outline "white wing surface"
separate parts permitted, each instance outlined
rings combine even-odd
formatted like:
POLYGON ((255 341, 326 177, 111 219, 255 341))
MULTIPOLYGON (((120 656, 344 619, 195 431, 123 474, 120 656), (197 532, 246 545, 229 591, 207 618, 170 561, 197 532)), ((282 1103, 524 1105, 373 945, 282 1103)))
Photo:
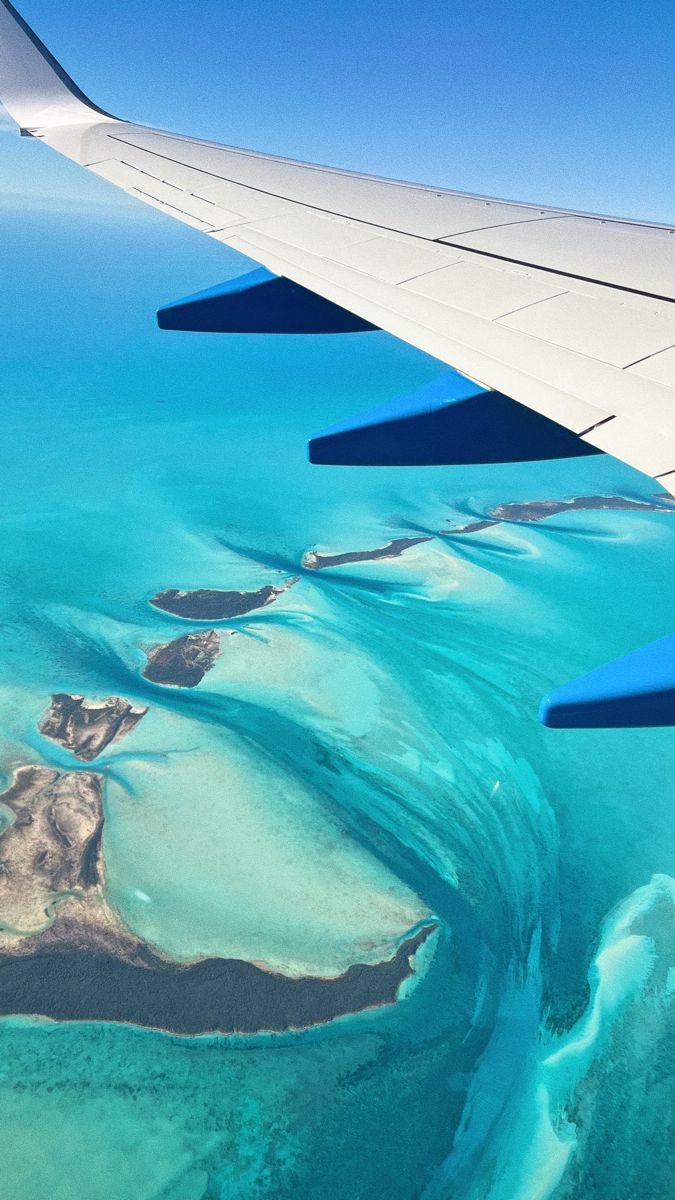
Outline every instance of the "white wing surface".
POLYGON ((675 488, 675 231, 665 227, 484 198, 446 190, 380 179, 205 142, 116 119, 90 104, 6 0, 0 0, 0 99, 21 128, 135 197, 186 223, 432 355, 487 388, 497 390, 573 431, 587 442, 675 488))

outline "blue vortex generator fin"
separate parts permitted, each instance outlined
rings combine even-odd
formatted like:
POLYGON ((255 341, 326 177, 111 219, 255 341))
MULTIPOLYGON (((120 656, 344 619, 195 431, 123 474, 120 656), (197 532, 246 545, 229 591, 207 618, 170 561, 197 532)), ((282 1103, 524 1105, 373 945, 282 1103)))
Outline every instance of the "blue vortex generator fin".
POLYGON ((669 726, 675 725, 675 635, 670 635, 631 652, 555 689, 543 699, 540 708, 540 719, 546 726, 558 728, 609 728, 669 726))
POLYGON ((598 452, 567 429, 499 393, 484 388, 453 371, 411 393, 377 406, 319 433, 309 441, 309 459, 313 464, 380 466, 453 465, 527 461, 584 455, 598 452))
POLYGON ((284 277, 276 276, 262 267, 209 289, 181 299, 159 309, 157 318, 160 329, 201 332, 306 334, 359 332, 373 330, 374 326, 348 311, 284 277))

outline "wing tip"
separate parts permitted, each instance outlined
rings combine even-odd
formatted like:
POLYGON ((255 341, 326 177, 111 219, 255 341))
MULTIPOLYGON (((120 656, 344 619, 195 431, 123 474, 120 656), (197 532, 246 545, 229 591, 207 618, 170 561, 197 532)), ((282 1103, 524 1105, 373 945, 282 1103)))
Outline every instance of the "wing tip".
POLYGON ((0 100, 11 116, 25 133, 31 133, 34 129, 97 121, 118 119, 92 102, 63 68, 9 0, 0 0, 0 51, 3 61, 3 69, 0 81, 0 100))

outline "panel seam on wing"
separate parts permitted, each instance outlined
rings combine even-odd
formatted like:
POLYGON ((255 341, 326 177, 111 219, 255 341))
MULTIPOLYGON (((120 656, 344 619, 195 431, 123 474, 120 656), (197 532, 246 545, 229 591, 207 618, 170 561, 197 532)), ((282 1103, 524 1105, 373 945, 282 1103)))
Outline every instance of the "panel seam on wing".
POLYGON ((463 237, 475 233, 491 232, 496 229, 519 227, 523 225, 538 223, 543 223, 550 220, 558 220, 565 216, 570 216, 574 214, 551 213, 553 214, 534 216, 518 221, 501 222, 498 224, 486 226, 478 226, 471 229, 451 232, 433 240, 441 243, 446 244, 446 239, 459 236, 463 237))
MULTIPOLYGON (((402 320, 420 330, 424 336, 419 340, 423 343, 431 338, 435 342, 449 342, 457 347, 457 355, 430 350, 426 352, 433 354, 487 388, 501 388, 496 377, 500 368, 518 376, 522 381, 527 380, 530 384, 540 386, 550 393, 554 392, 569 403, 574 403, 586 409, 589 416, 594 409, 598 416, 607 415, 594 402, 575 395, 572 391, 559 389, 553 384, 535 374, 504 362, 497 358, 490 352, 472 347, 469 343, 457 341, 433 328, 424 325, 416 318, 393 308, 381 299, 369 301, 380 311, 397 321, 402 320), (481 371, 464 370, 456 364, 462 357, 462 351, 470 355, 479 357, 487 364, 493 364, 495 368, 495 376, 486 375, 481 371)), ((310 267, 299 266, 283 256, 283 249, 294 249, 281 243, 277 250, 273 246, 269 252, 275 262, 269 267, 277 272, 286 273, 292 278, 294 272, 304 276, 310 276, 313 281, 317 280, 332 293, 345 291, 357 301, 352 310, 362 315, 364 297, 352 289, 338 283, 317 275, 310 267)), ((240 242, 240 246, 234 246, 250 256, 261 258, 261 248, 235 232, 229 241, 240 242)), ((480 322, 488 328, 499 329, 498 324, 471 315, 462 313, 473 321, 480 322)), ((530 402, 530 406, 556 420, 556 416, 551 414, 550 406, 539 407, 530 402)), ((309 286, 323 294, 321 286, 317 288, 315 283, 307 284, 303 282, 303 286, 309 286)), ((394 291, 396 285, 389 285, 378 280, 380 287, 389 287, 394 291)), ((370 316, 365 318, 383 324, 372 312, 370 316)), ((427 302, 440 309, 444 307, 430 300, 427 302)), ((532 339, 527 335, 519 335, 530 341, 539 339, 532 339)), ((605 364, 601 364, 608 370, 616 370, 605 364)), ((345 305, 343 298, 335 301, 345 305)), ((336 264, 340 269, 349 270, 349 268, 342 268, 340 264, 336 264)), ((574 426, 568 426, 576 433, 574 426)), ((266 257, 266 252, 263 248, 262 253, 266 257)), ((318 262, 324 261, 317 257, 318 262)))
MULTIPOLYGON (((363 221, 347 214, 286 196, 281 193, 250 184, 245 184, 235 179, 179 160, 113 134, 106 134, 110 139, 127 145, 139 152, 156 156, 183 168, 211 178, 295 205, 305 211, 321 212, 340 219, 368 225, 373 228, 404 235, 425 243, 443 245, 459 250, 464 254, 485 257, 549 274, 553 274, 621 292, 643 296, 652 299, 672 302, 675 297, 664 294, 649 292, 589 276, 584 276, 568 271, 541 266, 535 263, 477 249, 439 238, 431 238, 372 221, 363 221)), ((603 221, 598 217, 588 217, 589 220, 603 221)), ((230 147, 215 147, 231 152, 230 147)), ((514 222, 513 224, 527 224, 532 222, 514 222)), ((171 137, 162 132, 161 137, 171 137)), ((561 216, 577 215, 565 213, 561 216)))
POLYGON ((625 365, 624 370, 628 370, 640 364, 658 356, 663 353, 671 349, 675 348, 675 343, 672 343, 652 352, 625 365))

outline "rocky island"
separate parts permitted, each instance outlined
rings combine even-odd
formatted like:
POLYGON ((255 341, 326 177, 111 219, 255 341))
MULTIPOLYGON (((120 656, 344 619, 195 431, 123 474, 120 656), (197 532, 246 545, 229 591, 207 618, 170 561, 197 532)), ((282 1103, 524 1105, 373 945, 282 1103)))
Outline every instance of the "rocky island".
POLYGON ((38 1015, 58 1020, 118 1021, 180 1034, 280 1031, 320 1024, 339 1016, 394 1002, 401 984, 413 971, 412 957, 436 926, 431 922, 406 939, 391 957, 377 964, 354 964, 338 977, 288 977, 246 961, 213 957, 188 963, 176 962, 135 936, 107 900, 101 835, 104 827, 101 774, 29 765, 16 768, 9 788, 0 797, 9 820, 0 836, 0 1014, 38 1015))
POLYGON ((270 604, 299 580, 297 576, 286 579, 282 585, 266 585, 255 591, 230 591, 214 589, 181 590, 170 589, 159 592, 150 599, 150 603, 155 607, 184 619, 202 621, 222 620, 240 616, 270 604))
POLYGON ((318 570, 330 567, 354 563, 399 557, 404 551, 418 544, 433 540, 429 535, 409 538, 404 537, 392 540, 384 546, 373 549, 339 553, 331 555, 322 555, 312 551, 308 551, 303 555, 302 566, 307 569, 318 570))
POLYGON ((39 731, 46 737, 56 742, 82 760, 90 761, 97 757, 107 746, 123 737, 140 721, 147 711, 147 707, 138 707, 122 697, 112 696, 99 701, 88 700, 83 695, 66 693, 54 693, 51 699, 51 705, 39 722, 39 731))
POLYGON ((152 647, 147 654, 147 662, 142 672, 143 676, 153 682, 167 686, 195 687, 212 667, 220 651, 221 645, 218 633, 213 628, 197 632, 186 634, 169 642, 152 647))
POLYGON ((77 891, 83 895, 99 883, 100 838, 103 825, 101 776, 92 772, 61 772, 47 767, 25 766, 16 771, 9 789, 0 797, 0 801, 10 813, 9 821, 0 838, 0 921, 3 928, 24 931, 41 931, 49 920, 49 909, 56 897, 77 891))

